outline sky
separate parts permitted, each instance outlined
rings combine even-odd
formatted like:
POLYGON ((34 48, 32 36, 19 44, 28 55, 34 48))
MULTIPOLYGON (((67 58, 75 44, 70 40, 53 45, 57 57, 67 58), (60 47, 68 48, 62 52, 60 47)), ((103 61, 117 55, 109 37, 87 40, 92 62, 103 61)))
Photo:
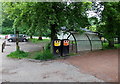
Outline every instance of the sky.
POLYGON ((102 11, 104 10, 104 6, 100 4, 100 1, 96 1, 98 2, 95 2, 95 5, 94 3, 91 9, 92 10, 87 11, 89 19, 91 17, 95 17, 99 19, 97 20, 100 20, 102 11), (97 10, 98 8, 98 12, 97 10))

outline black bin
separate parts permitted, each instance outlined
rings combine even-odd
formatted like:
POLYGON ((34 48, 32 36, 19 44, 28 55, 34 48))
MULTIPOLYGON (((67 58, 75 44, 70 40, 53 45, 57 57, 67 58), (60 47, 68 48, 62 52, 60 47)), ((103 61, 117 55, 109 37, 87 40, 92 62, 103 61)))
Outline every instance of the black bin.
POLYGON ((53 47, 53 54, 56 56, 61 56, 61 42, 62 44, 61 40, 57 39, 52 41, 54 42, 52 43, 53 47))
POLYGON ((63 39, 62 42, 62 49, 61 53, 62 51, 62 56, 67 56, 69 53, 69 42, 71 42, 67 39, 63 39))

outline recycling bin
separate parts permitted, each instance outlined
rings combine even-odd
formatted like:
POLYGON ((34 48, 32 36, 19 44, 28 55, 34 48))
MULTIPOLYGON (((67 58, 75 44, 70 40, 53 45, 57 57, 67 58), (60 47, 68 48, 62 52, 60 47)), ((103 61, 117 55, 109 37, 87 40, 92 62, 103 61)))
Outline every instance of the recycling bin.
POLYGON ((61 56, 61 52, 62 54, 61 49, 61 42, 62 44, 61 40, 57 39, 52 41, 54 42, 52 43, 53 45, 53 54, 56 56, 61 56))
POLYGON ((61 53, 62 51, 62 56, 65 56, 69 54, 69 42, 71 42, 67 39, 63 39, 62 42, 62 48, 61 53))

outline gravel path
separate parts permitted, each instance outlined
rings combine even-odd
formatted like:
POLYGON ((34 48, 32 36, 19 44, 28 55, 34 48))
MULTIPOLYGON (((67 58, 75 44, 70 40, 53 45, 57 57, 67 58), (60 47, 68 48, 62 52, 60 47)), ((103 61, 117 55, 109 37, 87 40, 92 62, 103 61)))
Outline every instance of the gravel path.
POLYGON ((77 67, 78 68, 80 68, 81 72, 87 73, 95 76, 98 78, 99 78, 107 82, 118 82, 118 51, 117 49, 113 49, 111 50, 104 50, 104 51, 102 50, 89 52, 84 54, 80 56, 72 56, 64 60, 63 61, 73 65, 77 67))
MULTIPOLYGON (((85 74, 81 73, 80 69, 77 68, 69 64, 64 63, 56 61, 57 60, 51 61, 42 62, 38 61, 34 61, 25 59, 13 59, 6 57, 6 55, 15 50, 15 44, 13 43, 7 43, 9 44, 6 48, 4 52, 0 57, 0 64, 1 70, 0 71, 0 75, 2 75, 2 78, 0 78, 1 81, 6 82, 103 82, 103 81, 91 75, 87 74, 85 74)), ((26 43, 20 43, 21 47, 22 50, 27 51, 33 51, 40 50, 41 49, 41 45, 38 45, 26 43)), ((4 41, 0 39, 0 44, 4 41)))

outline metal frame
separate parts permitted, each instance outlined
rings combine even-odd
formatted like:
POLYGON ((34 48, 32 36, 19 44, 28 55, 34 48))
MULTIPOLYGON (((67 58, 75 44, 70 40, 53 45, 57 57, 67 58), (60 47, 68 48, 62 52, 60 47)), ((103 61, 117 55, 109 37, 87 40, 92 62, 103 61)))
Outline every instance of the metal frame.
POLYGON ((100 39, 102 46, 102 51, 103 49, 103 42, 99 36, 96 36, 100 39))
POLYGON ((91 49, 92 52, 92 43, 88 35, 86 34, 85 34, 87 37, 90 43, 91 49))
MULTIPOLYGON (((103 48, 103 43, 99 36, 98 35, 96 36, 100 39, 98 40, 91 40, 90 38, 90 41, 92 45, 93 46, 92 41, 100 41, 101 42, 102 50, 103 48)), ((86 34, 88 37, 88 38, 90 37, 86 34)), ((93 47, 92 48, 91 50, 93 50, 93 47)))
POLYGON ((76 54, 78 52, 77 47, 77 41, 73 33, 69 32, 70 34, 67 38, 67 39, 72 35, 75 41, 76 49, 76 54))
MULTIPOLYGON (((87 40, 76 40, 79 41, 89 41, 87 40)), ((90 40, 93 41, 102 41, 100 40, 90 40)))
POLYGON ((73 33, 69 32, 70 34, 67 38, 68 40, 71 35, 72 35, 74 39, 76 47, 76 54, 78 51, 77 44, 78 46, 77 41, 89 41, 91 49, 90 49, 92 52, 93 48, 92 45, 93 47, 92 41, 101 41, 102 48, 103 50, 103 43, 99 37, 97 36, 99 39, 100 40, 91 40, 88 34, 85 34, 85 36, 89 39, 87 40, 76 40, 76 38, 73 33))

